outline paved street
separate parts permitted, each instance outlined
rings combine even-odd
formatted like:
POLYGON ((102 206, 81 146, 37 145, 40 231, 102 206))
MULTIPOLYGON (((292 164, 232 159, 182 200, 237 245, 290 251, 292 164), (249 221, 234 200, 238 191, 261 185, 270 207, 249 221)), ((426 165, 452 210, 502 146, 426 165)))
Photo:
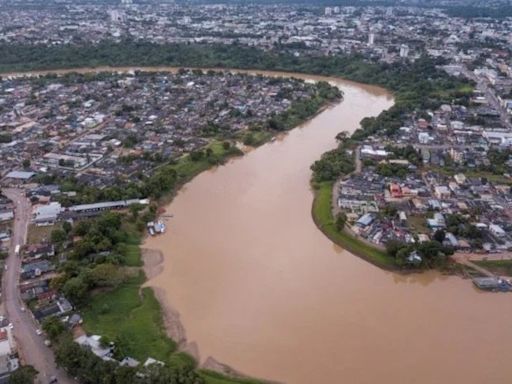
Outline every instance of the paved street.
POLYGON ((26 243, 27 232, 31 214, 31 206, 29 201, 25 198, 24 191, 19 189, 4 189, 3 193, 16 204, 15 219, 9 256, 6 262, 7 269, 4 273, 2 285, 2 308, 8 317, 9 321, 14 324, 14 334, 23 363, 34 366, 39 373, 36 383, 47 384, 52 376, 56 376, 59 383, 74 383, 65 372, 55 366, 53 352, 44 344, 45 337, 36 334, 37 326, 29 311, 25 309, 20 299, 17 286, 21 264, 21 258, 15 255, 15 248, 17 244, 22 245, 26 243))

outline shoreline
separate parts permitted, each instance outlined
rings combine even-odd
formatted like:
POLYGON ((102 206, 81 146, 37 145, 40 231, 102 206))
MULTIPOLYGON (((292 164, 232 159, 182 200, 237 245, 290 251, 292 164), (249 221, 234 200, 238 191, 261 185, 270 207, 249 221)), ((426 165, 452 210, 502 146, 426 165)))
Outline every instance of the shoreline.
MULTIPOLYGON (((163 271, 163 253, 158 250, 145 248, 143 244, 140 245, 143 263, 142 269, 146 275, 146 281, 140 286, 152 289, 160 305, 163 324, 166 333, 177 345, 178 351, 187 353, 199 363, 198 368, 212 371, 236 380, 249 380, 257 382, 277 384, 277 382, 253 377, 242 373, 231 367, 216 360, 209 355, 201 365, 199 348, 196 343, 187 341, 185 328, 181 322, 179 313, 167 299, 166 293, 161 289, 150 284, 151 280, 163 271)), ((111 72, 126 73, 134 71, 149 72, 175 72, 182 68, 189 69, 200 69, 204 71, 211 70, 222 72, 232 72, 253 75, 260 75, 272 77, 284 77, 297 78, 309 81, 324 81, 331 82, 335 80, 350 83, 391 94, 388 90, 380 86, 366 84, 344 79, 342 77, 318 75, 295 72, 256 70, 216 67, 218 68, 175 67, 164 66, 152 67, 126 66, 115 67, 105 66, 90 67, 59 69, 54 69, 35 71, 5 72, 0 75, 8 77, 34 77, 54 74, 61 75, 72 73, 92 73, 111 72)), ((175 188, 156 202, 161 209, 171 203, 175 197, 184 186, 202 172, 224 164, 233 157, 244 156, 244 153, 226 155, 219 164, 213 164, 182 180, 175 188)), ((285 137, 288 132, 302 126, 336 104, 343 102, 344 96, 337 100, 327 101, 313 114, 296 125, 281 132, 277 131, 256 146, 249 146, 254 149, 270 142, 274 136, 285 137)), ((359 256, 356 252, 334 241, 318 224, 313 214, 313 219, 317 227, 332 241, 355 255, 359 256)), ((148 234, 144 234, 142 240, 146 238, 148 234)), ((388 269, 380 265, 375 264, 384 269, 388 269)))
POLYGON ((394 264, 394 260, 387 256, 386 252, 365 242, 350 234, 345 227, 341 232, 335 228, 334 219, 332 215, 332 190, 335 182, 325 182, 316 184, 311 180, 310 185, 314 196, 311 208, 311 215, 316 227, 331 241, 345 250, 377 267, 390 272, 405 272, 394 264))
MULTIPOLYGON (((203 370, 226 376, 231 379, 249 383, 282 384, 276 381, 254 377, 246 374, 209 356, 202 363, 199 347, 196 342, 191 342, 187 339, 185 327, 181 321, 179 311, 174 308, 168 299, 164 290, 151 284, 151 280, 161 274, 164 268, 163 264, 164 260, 163 251, 144 247, 144 240, 149 236, 145 232, 142 237, 142 242, 139 246, 143 264, 142 268, 146 278, 140 288, 151 288, 161 308, 161 316, 165 333, 176 343, 178 352, 184 352, 193 358, 198 363, 198 369, 203 370)), ((177 184, 175 189, 171 191, 157 201, 158 208, 162 209, 171 203, 176 196, 187 183, 191 181, 199 174, 203 172, 225 164, 233 158, 243 156, 248 152, 272 141, 274 137, 284 138, 290 130, 299 128, 328 109, 344 101, 343 95, 337 100, 327 101, 317 111, 300 123, 286 130, 273 132, 267 139, 253 146, 246 146, 249 150, 226 154, 218 164, 211 164, 204 169, 199 170, 196 174, 190 175, 177 184)), ((251 74, 260 74, 272 76, 286 76, 287 72, 238 70, 232 69, 236 72, 251 74)), ((53 73, 60 74, 78 72, 71 69, 65 72, 61 70, 53 71, 34 71, 28 72, 29 76, 36 76, 53 73)), ((308 79, 316 78, 314 81, 326 80, 330 77, 299 74, 299 78, 308 79)), ((166 71, 170 72, 180 69, 176 67, 151 68, 150 72, 166 71)), ((147 68, 118 67, 123 71, 128 72, 134 70, 147 71, 147 68)), ((83 73, 98 72, 98 69, 86 68, 83 73)), ((112 67, 101 67, 100 71, 106 70, 115 71, 112 67)), ((223 71, 227 69, 220 68, 215 70, 223 71)), ((24 72, 23 76, 28 75, 24 72)))

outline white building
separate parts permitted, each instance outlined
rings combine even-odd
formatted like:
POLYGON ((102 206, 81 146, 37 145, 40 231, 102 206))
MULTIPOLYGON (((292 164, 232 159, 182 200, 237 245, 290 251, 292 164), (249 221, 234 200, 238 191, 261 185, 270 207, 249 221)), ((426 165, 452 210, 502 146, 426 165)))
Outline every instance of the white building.
POLYGON ((409 54, 409 47, 407 45, 403 44, 400 47, 400 57, 403 58, 407 58, 409 54))
POLYGON ((368 45, 373 46, 374 44, 375 39, 375 35, 374 33, 370 33, 368 37, 368 45))

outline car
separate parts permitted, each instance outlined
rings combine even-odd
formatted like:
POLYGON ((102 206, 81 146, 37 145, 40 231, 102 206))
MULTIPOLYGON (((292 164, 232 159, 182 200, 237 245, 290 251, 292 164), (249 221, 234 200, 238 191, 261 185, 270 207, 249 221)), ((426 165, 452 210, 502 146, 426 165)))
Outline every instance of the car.
POLYGON ((23 307, 20 307, 21 311, 24 312, 25 312, 26 308, 25 310, 25 307, 21 306, 23 307))
POLYGON ((42 333, 43 333, 41 329, 36 329, 36 334, 38 335, 42 335, 42 333))
POLYGON ((14 326, 12 323, 9 323, 8 326, 11 330, 15 327, 14 326))
POLYGON ((48 384, 51 384, 58 383, 58 380, 56 376, 51 376, 49 381, 48 384))

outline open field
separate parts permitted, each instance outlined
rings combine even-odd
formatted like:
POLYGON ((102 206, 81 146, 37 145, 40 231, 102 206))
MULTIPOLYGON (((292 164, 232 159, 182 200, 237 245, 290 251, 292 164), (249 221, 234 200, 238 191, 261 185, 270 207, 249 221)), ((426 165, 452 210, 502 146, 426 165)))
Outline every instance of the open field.
POLYGON ((512 260, 483 260, 481 261, 473 261, 473 263, 490 271, 499 275, 512 276, 512 260))
POLYGON ((200 370, 199 372, 201 377, 205 380, 206 384, 262 384, 262 382, 254 379, 235 379, 229 378, 218 373, 213 371, 207 370, 200 370))
POLYGON ((28 230, 27 241, 28 244, 38 244, 44 241, 48 241, 50 238, 51 232, 55 229, 61 228, 59 225, 43 226, 37 226, 31 223, 28 230))
POLYGON ((149 357, 171 363, 177 360, 172 356, 176 350, 176 345, 166 334, 162 319, 161 307, 150 288, 139 288, 144 279, 142 273, 139 277, 133 278, 112 291, 99 293, 91 297, 89 304, 83 309, 84 327, 88 333, 101 335, 116 343, 124 354, 143 362, 149 357))

